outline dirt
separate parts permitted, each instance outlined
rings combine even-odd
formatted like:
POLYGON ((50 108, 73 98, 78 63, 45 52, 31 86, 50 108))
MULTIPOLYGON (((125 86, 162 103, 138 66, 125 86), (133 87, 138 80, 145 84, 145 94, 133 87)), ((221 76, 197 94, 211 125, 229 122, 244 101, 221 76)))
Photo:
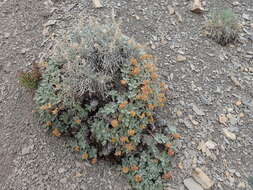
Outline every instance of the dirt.
POLYGON ((247 179, 253 175, 253 117, 253 47, 253 0, 246 0, 235 6, 229 1, 216 0, 203 2, 206 11, 200 15, 190 12, 190 2, 185 0, 170 1, 160 0, 147 1, 141 0, 126 1, 108 0, 103 1, 104 8, 94 9, 91 1, 86 0, 52 1, 38 0, 34 1, 0 0, 0 148, 0 186, 2 190, 45 189, 77 189, 90 190, 97 189, 106 190, 110 189, 117 190, 129 189, 126 179, 112 166, 107 162, 92 166, 80 160, 70 149, 67 139, 53 138, 38 126, 32 112, 34 107, 33 93, 20 87, 16 79, 17 72, 41 61, 50 54, 54 44, 53 38, 60 35, 80 18, 86 20, 90 17, 104 18, 114 16, 116 20, 121 20, 122 30, 128 35, 149 46, 158 59, 158 65, 163 79, 169 86, 169 102, 163 115, 167 117, 183 136, 178 142, 178 153, 173 163, 173 179, 167 185, 176 190, 184 190, 183 180, 190 176, 193 168, 200 167, 214 182, 213 190, 225 190, 250 189, 247 179), (242 25, 239 42, 233 45, 223 47, 214 42, 203 35, 203 25, 212 11, 218 8, 232 8, 242 25), (216 146, 208 152, 198 149, 200 142, 214 141, 216 146), (227 129, 237 136, 235 141, 224 135, 223 129, 227 129), (183 55, 187 61, 177 62, 177 55, 183 55), (223 113, 227 119, 225 123, 220 122, 219 117, 223 113), (170 15, 168 5, 172 6, 177 14, 170 15))

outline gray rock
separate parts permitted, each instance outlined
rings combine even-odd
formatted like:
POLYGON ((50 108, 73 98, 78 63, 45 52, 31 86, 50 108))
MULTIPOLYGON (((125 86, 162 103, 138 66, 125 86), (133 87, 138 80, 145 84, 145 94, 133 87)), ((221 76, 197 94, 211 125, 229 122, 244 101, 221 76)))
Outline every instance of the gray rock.
POLYGON ((206 114, 194 104, 191 104, 192 106, 193 111, 198 115, 203 116, 206 114))
POLYGON ((187 188, 189 190, 203 190, 203 188, 191 178, 188 178, 184 180, 184 184, 187 188))
POLYGON ((25 155, 30 153, 34 147, 34 145, 29 145, 31 146, 24 147, 21 152, 22 155, 25 155))

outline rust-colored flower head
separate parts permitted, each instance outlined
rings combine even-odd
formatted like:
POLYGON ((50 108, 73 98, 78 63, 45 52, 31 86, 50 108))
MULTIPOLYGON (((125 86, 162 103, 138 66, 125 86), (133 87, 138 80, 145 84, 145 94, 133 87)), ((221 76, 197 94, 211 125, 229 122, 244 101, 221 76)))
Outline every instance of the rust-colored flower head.
POLYGON ((122 170, 123 173, 127 174, 129 172, 129 168, 127 167, 123 167, 122 170))
POLYGON ((47 121, 45 125, 48 127, 50 127, 54 124, 50 121, 47 121))
POLYGON ((141 130, 142 129, 145 129, 147 127, 144 125, 140 125, 141 130))
POLYGON ((158 78, 158 74, 154 73, 151 74, 151 79, 153 80, 157 80, 158 78))
POLYGON ((138 64, 137 60, 135 58, 131 58, 130 61, 131 64, 135 66, 138 64))
POLYGON ((144 54, 141 56, 140 57, 141 60, 152 59, 153 57, 153 55, 149 54, 144 54))
POLYGON ((181 137, 182 136, 178 133, 174 133, 173 135, 172 133, 172 137, 176 139, 180 139, 181 137))
POLYGON ((139 168, 137 165, 134 165, 130 167, 132 171, 136 171, 140 169, 139 168))
POLYGON ((74 149, 76 152, 80 152, 80 146, 75 146, 74 149))
POLYGON ((61 133, 58 128, 55 128, 54 130, 53 128, 52 135, 57 137, 61 136, 61 133))
POLYGON ((121 156, 122 154, 122 152, 121 151, 117 151, 113 154, 116 156, 121 156))
POLYGON ((128 135, 130 136, 134 136, 136 134, 136 130, 128 130, 128 135))
POLYGON ((139 183, 140 182, 142 181, 142 177, 140 175, 136 174, 134 177, 135 182, 139 183))
POLYGON ((119 105, 120 110, 121 109, 124 109, 128 103, 128 101, 125 101, 119 105))
POLYGON ((170 147, 171 149, 173 145, 171 143, 167 143, 166 142, 165 147, 170 149, 170 147))
POLYGON ((137 116, 136 115, 136 112, 134 111, 130 111, 130 115, 133 117, 137 116))
POLYGON ((95 165, 97 162, 97 158, 93 158, 91 161, 91 164, 95 165))
POLYGON ((82 153, 82 159, 87 160, 89 158, 89 154, 88 153, 84 153, 83 155, 82 153))
POLYGON ((52 112, 53 115, 57 115, 59 111, 58 107, 57 109, 56 107, 52 112))
POLYGON ((135 146, 133 144, 129 143, 130 144, 125 144, 125 148, 130 152, 135 150, 135 146))
POLYGON ((124 86, 127 85, 127 81, 125 80, 120 80, 120 84, 124 86))
POLYGON ((81 124, 81 120, 79 119, 78 119, 74 121, 76 122, 74 123, 81 124))
POLYGON ((172 179, 172 174, 170 172, 166 172, 168 173, 164 173, 162 176, 162 179, 168 180, 172 179))
POLYGON ((49 110, 51 107, 52 109, 52 107, 51 103, 47 103, 49 104, 43 105, 39 108, 42 110, 49 110))
POLYGON ((111 124, 113 128, 117 127, 119 124, 119 122, 115 119, 111 121, 111 124))
POLYGON ((153 110, 155 108, 154 104, 148 104, 148 109, 153 110))
POLYGON ((134 67, 132 71, 131 72, 132 75, 138 75, 141 71, 140 67, 134 67))
POLYGON ((123 136, 119 138, 121 139, 120 140, 122 143, 129 142, 129 140, 127 136, 123 136))

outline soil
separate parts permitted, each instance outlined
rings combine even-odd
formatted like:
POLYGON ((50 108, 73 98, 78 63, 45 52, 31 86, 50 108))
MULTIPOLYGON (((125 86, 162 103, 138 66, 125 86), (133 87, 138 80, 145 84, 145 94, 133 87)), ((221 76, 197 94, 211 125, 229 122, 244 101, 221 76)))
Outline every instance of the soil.
POLYGON ((34 108, 33 93, 21 87, 18 83, 16 76, 18 71, 27 69, 34 63, 41 62, 51 54, 54 43, 54 38, 61 35, 79 19, 87 21, 89 17, 95 17, 101 19, 113 17, 121 22, 123 32, 150 47, 158 59, 158 65, 162 78, 168 85, 170 89, 168 95, 170 100, 163 115, 175 126, 182 136, 178 143, 178 153, 173 162, 173 179, 168 183, 169 187, 175 190, 185 190, 183 180, 189 177, 196 166, 200 168, 215 182, 211 190, 223 190, 252 189, 246 180, 253 175, 253 48, 253 0, 247 0, 235 2, 222 0, 202 1, 206 11, 201 14, 190 13, 191 1, 183 0, 174 0, 170 1, 160 0, 147 1, 143 0, 102 0, 104 7, 99 9, 94 9, 91 0, 21 0, 0 0, 0 164, 0 187, 4 190, 46 189, 59 190, 69 189, 78 190, 91 190, 95 189, 106 190, 119 190, 130 189, 126 179, 107 161, 94 166, 82 161, 70 150, 67 139, 61 138, 53 138, 38 126, 32 112, 34 108), (239 42, 223 47, 203 35, 203 26, 214 9, 232 8, 242 26, 239 36, 239 42), (224 134, 224 129, 227 129, 237 137, 235 141, 224 134), (215 147, 204 148, 198 145, 208 142, 215 142, 215 147), (169 14, 168 5, 174 8, 177 14, 169 14), (181 61, 177 60, 179 54, 187 60, 181 61))

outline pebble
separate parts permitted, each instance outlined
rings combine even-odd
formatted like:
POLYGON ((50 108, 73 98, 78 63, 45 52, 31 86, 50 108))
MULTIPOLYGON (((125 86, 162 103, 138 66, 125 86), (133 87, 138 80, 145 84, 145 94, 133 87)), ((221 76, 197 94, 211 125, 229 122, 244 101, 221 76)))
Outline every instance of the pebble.
POLYGON ((236 135, 228 130, 229 129, 223 129, 223 131, 226 137, 232 140, 236 140, 236 135))
POLYGON ((176 59, 177 62, 183 62, 187 60, 188 59, 184 56, 180 55, 178 55, 176 59))
POLYGON ((65 172, 66 170, 64 168, 60 168, 58 171, 60 174, 65 172))
POLYGON ((21 152, 22 155, 25 155, 30 153, 34 147, 34 145, 29 145, 31 146, 24 147, 21 152))
POLYGON ((194 104, 192 104, 192 108, 194 112, 198 115, 203 116, 206 114, 194 104))
POLYGON ((67 183, 67 178, 62 178, 60 181, 60 183, 64 183, 63 184, 67 183))
POLYGON ((191 178, 188 178, 184 180, 184 184, 187 188, 189 190, 203 190, 203 188, 191 178))
POLYGON ((196 170, 195 168, 192 174, 193 178, 205 189, 210 189, 213 185, 214 183, 200 168, 196 168, 196 170))

